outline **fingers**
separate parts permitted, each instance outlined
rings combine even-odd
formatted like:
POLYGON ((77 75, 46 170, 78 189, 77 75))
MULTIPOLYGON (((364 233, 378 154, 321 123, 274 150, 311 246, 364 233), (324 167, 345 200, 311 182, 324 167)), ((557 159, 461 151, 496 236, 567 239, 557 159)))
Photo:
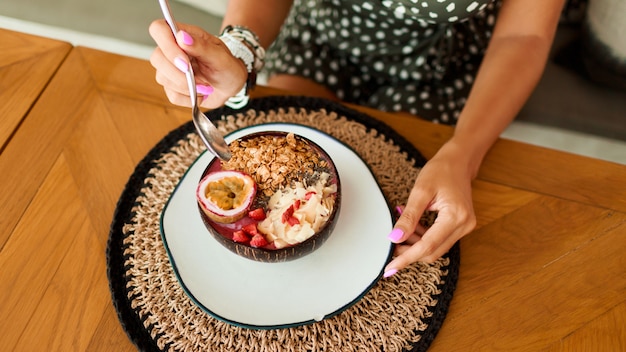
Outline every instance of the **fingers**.
MULTIPOLYGON (((167 97, 173 104, 184 106, 190 106, 189 88, 185 77, 190 65, 199 66, 196 62, 195 54, 202 51, 205 47, 202 43, 212 37, 197 27, 178 24, 181 29, 174 37, 165 20, 156 20, 150 26, 149 31, 158 46, 150 57, 150 62, 156 70, 155 80, 163 86, 167 97), (199 40, 195 40, 187 31, 193 32, 199 40)), ((214 88, 202 74, 196 74, 195 79, 197 84, 196 88, 198 96, 202 98, 201 102, 205 102, 208 97, 213 93, 214 88)))
POLYGON ((397 245, 395 251, 396 256, 386 267, 384 271, 384 276, 388 277, 396 273, 411 264, 419 261, 428 263, 436 261, 440 257, 453 245, 456 240, 452 240, 453 237, 441 236, 441 233, 449 232, 450 228, 446 224, 442 224, 438 227, 434 225, 421 237, 415 234, 409 237, 406 242, 397 245))
POLYGON ((420 240, 421 240, 423 233, 419 234, 416 230, 416 232, 409 236, 405 241, 400 244, 399 243, 396 247, 396 254, 398 254, 401 252, 397 252, 401 249, 399 248, 404 248, 405 245, 412 245, 416 243, 420 240))
POLYGON ((391 264, 399 269, 403 268, 412 263, 418 261, 426 262, 430 263, 435 261, 450 248, 444 248, 450 238, 453 245, 456 240, 454 225, 443 221, 432 225, 423 236, 418 239, 413 241, 413 243, 407 242, 400 244, 397 248, 397 257, 391 264))
MULTIPOLYGON (((426 228, 421 224, 421 216, 419 221, 418 219, 418 223, 414 231, 414 233, 409 236, 404 242, 408 242, 409 241, 413 238, 421 238, 422 235, 426 232, 426 228)), ((405 209, 405 206, 397 206, 396 209, 399 218, 402 215, 405 209)))
MULTIPOLYGON (((428 206, 433 196, 428 196, 426 192, 421 192, 417 190, 417 180, 410 194, 406 206, 398 208, 398 212, 401 214, 388 238, 392 243, 402 243, 408 241, 415 243, 420 242, 416 237, 415 231, 418 227, 421 216, 428 206)), ((384 277, 392 276, 409 264, 407 256, 404 257, 400 256, 395 259, 386 266, 384 270, 384 277)))
POLYGON ((411 191, 405 208, 388 237, 393 242, 397 244, 395 253, 397 256, 386 266, 384 276, 387 277, 415 262, 433 262, 443 255, 461 238, 470 232, 476 225, 476 218, 473 207, 471 182, 472 174, 462 153, 454 144, 445 144, 435 156, 424 165, 420 171, 411 191), (420 236, 419 222, 425 210, 437 212, 437 217, 433 225, 420 236))
POLYGON ((457 241, 474 228, 475 224, 475 218, 473 214, 463 215, 462 210, 458 215, 444 209, 440 212, 438 217, 434 224, 421 236, 416 233, 412 234, 403 242, 396 246, 395 254, 398 255, 386 266, 384 276, 387 277, 392 275, 411 264, 419 261, 421 262, 432 263, 445 254, 457 241))
POLYGON ((409 265, 418 261, 432 263, 443 255, 462 237, 468 233, 474 228, 476 221, 471 200, 454 192, 446 191, 435 192, 423 187, 418 187, 417 181, 410 195, 405 208, 399 208, 401 215, 388 238, 393 242, 398 244, 395 250, 396 257, 385 267, 384 276, 388 277, 409 265), (426 230, 418 223, 426 210, 439 212, 437 218, 431 227, 426 230))
POLYGON ((180 23, 178 28, 179 30, 175 37, 175 39, 179 47, 189 56, 202 63, 226 58, 230 59, 231 55, 227 48, 219 38, 210 34, 201 28, 196 26, 189 25, 180 23))
POLYGON ((163 86, 168 99, 174 104, 184 106, 190 106, 189 90, 186 82, 185 73, 189 68, 190 62, 188 56, 178 44, 167 23, 161 19, 152 22, 149 28, 149 33, 155 41, 157 45, 150 58, 150 63, 156 70, 155 78, 157 83, 163 86))
POLYGON ((433 196, 426 192, 417 190, 417 185, 415 185, 409 196, 406 206, 397 210, 402 213, 400 217, 397 221, 392 232, 388 236, 389 240, 395 243, 399 243, 403 242, 416 231, 423 213, 429 206, 433 196))
POLYGON ((184 106, 190 106, 189 92, 185 76, 183 64, 186 66, 187 62, 176 60, 174 64, 168 60, 163 53, 160 48, 157 47, 152 54, 150 58, 150 63, 156 70, 155 79, 157 83, 164 87, 165 92, 169 100, 174 104, 184 106))
POLYGON ((160 19, 152 22, 149 27, 149 33, 159 48, 170 57, 175 57, 175 56, 184 54, 184 52, 178 45, 171 30, 164 19, 160 19))
POLYGON ((441 222, 433 224, 420 239, 413 238, 412 243, 408 242, 400 244, 396 248, 397 257, 392 260, 385 268, 385 276, 389 276, 411 264, 418 261, 427 262, 433 262, 447 251, 444 245, 447 241, 447 234, 453 231, 453 226, 447 222, 441 222))
POLYGON ((165 20, 160 19, 152 22, 149 27, 149 33, 157 45, 162 51, 167 58, 171 61, 176 57, 185 57, 189 56, 193 57, 203 55, 207 46, 202 43, 207 42, 214 43, 219 40, 199 27, 181 23, 177 23, 178 32, 174 35, 165 20))
POLYGON ((157 44, 157 48, 153 53, 150 59, 152 65, 156 70, 156 81, 163 86, 168 99, 175 105, 190 106, 189 90, 186 81, 185 73, 192 64, 198 95, 202 97, 200 107, 213 108, 221 106, 227 99, 239 92, 246 81, 248 73, 246 68, 242 61, 234 57, 224 43, 218 38, 208 33, 199 27, 178 23, 179 30, 174 36, 165 20, 160 19, 152 22, 149 28, 150 34, 157 44))

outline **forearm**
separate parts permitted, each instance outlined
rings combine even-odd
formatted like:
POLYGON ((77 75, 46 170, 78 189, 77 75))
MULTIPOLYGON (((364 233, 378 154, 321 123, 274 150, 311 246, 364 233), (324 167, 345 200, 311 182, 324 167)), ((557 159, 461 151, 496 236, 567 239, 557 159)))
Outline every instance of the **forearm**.
POLYGON ((443 152, 451 152, 464 155, 460 161, 466 163, 470 176, 475 177, 485 155, 502 132, 517 115, 538 83, 544 70, 553 40, 564 0, 505 0, 499 14, 498 22, 465 106, 460 116, 452 139, 446 144, 443 152))
POLYGON ((250 28, 259 38, 263 47, 267 48, 274 40, 278 34, 283 23, 293 3, 293 0, 265 0, 261 1, 255 0, 230 0, 222 24, 222 29, 228 25, 241 25, 250 28))
POLYGON ((465 106, 459 118, 454 135, 449 143, 460 146, 466 156, 468 171, 475 176, 485 155, 501 133, 517 115, 529 97, 541 77, 550 48, 551 41, 536 37, 494 38, 486 54, 465 106))

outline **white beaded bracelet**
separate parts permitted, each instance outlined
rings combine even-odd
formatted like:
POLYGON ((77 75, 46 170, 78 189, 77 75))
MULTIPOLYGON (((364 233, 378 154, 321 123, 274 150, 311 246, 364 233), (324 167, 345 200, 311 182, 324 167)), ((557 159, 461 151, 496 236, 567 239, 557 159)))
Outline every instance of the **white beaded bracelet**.
POLYGON ((235 27, 227 26, 224 32, 241 41, 254 51, 255 61, 255 68, 258 72, 263 68, 265 55, 265 51, 260 44, 259 39, 252 31, 245 27, 239 26, 233 26, 235 27))
POLYGON ((248 79, 240 91, 234 96, 228 99, 225 105, 234 109, 239 109, 247 105, 249 98, 248 91, 253 88, 256 83, 256 73, 263 67, 264 61, 265 51, 259 43, 258 37, 251 31, 245 27, 237 26, 235 27, 227 26, 219 37, 228 48, 233 56, 242 60, 244 63, 248 72, 248 79))
POLYGON ((255 56, 251 49, 245 44, 240 40, 234 37, 228 33, 223 33, 219 38, 228 48, 233 56, 242 60, 246 66, 248 72, 251 72, 254 67, 255 60, 255 56))

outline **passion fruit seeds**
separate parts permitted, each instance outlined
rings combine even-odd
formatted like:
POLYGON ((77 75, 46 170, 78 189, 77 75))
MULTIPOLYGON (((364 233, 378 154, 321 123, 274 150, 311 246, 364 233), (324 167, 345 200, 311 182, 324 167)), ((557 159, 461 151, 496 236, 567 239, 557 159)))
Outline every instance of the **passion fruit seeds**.
POLYGON ((244 217, 253 201, 256 194, 256 185, 253 179, 248 175, 242 172, 236 171, 217 171, 208 174, 202 179, 197 188, 196 193, 198 201, 204 213, 212 220, 219 223, 232 223, 244 217))

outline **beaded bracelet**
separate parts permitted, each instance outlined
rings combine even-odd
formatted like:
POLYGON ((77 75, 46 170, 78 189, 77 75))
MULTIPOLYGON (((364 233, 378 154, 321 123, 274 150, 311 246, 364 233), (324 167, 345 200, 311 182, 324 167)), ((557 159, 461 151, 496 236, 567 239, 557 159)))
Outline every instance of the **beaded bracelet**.
POLYGON ((235 109, 239 109, 247 104, 249 100, 249 92, 256 84, 257 71, 263 68, 264 62, 265 52, 263 48, 260 44, 257 36, 252 31, 245 27, 241 26, 226 26, 219 38, 220 38, 228 48, 233 56, 243 61, 248 72, 248 77, 242 89, 234 96, 228 99, 225 105, 235 109))

